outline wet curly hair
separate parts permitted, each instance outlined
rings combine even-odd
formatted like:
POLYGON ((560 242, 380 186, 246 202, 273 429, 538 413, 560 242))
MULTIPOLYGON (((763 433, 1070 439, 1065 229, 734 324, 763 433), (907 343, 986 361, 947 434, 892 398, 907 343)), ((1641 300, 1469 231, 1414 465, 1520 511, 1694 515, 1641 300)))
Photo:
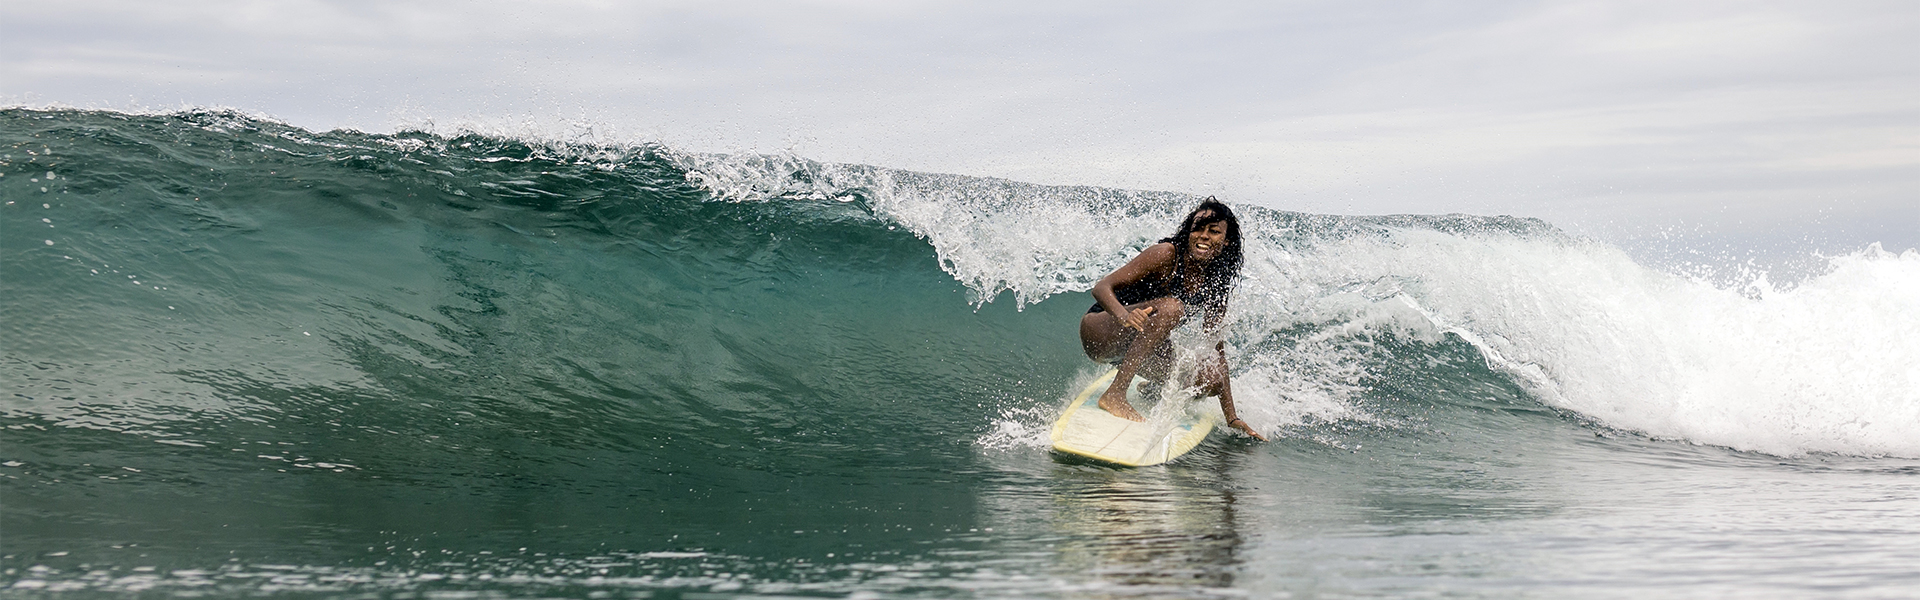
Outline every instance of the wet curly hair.
POLYGON ((1172 243, 1175 247, 1177 264, 1184 264, 1189 252, 1189 237, 1192 232, 1216 222, 1225 222, 1227 245, 1206 270, 1204 298, 1211 304, 1223 304, 1237 280, 1243 261, 1241 228, 1237 218, 1229 207, 1212 196, 1208 196, 1186 216, 1176 233, 1172 236, 1158 240, 1163 243, 1172 243))

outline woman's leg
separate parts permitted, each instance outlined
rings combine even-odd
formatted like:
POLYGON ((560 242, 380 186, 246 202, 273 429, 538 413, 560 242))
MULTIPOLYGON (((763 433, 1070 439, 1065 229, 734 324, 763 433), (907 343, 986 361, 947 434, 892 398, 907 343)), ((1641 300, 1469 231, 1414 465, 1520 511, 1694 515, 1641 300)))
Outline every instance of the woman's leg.
POLYGON ((1149 307, 1155 309, 1143 330, 1136 330, 1123 326, 1118 317, 1109 313, 1091 313, 1083 317, 1081 331, 1083 347, 1090 358, 1105 363, 1116 357, 1121 358, 1115 379, 1099 401, 1100 407, 1117 416, 1137 421, 1145 420, 1126 400, 1126 392, 1136 372, 1154 380, 1164 380, 1171 367, 1171 344, 1168 338, 1172 329, 1178 326, 1184 316, 1184 306, 1176 298, 1160 298, 1128 307, 1129 311, 1149 307))
MULTIPOLYGON (((1136 340, 1142 332, 1123 326, 1117 317, 1105 312, 1094 312, 1083 315, 1080 332, 1085 354, 1093 361, 1117 365, 1122 361, 1128 349, 1136 340)), ((1163 381, 1168 376, 1173 357, 1172 343, 1163 339, 1151 357, 1141 365, 1137 374, 1153 381, 1163 381)), ((1131 310, 1154 306, 1157 313, 1169 307, 1150 301, 1127 307, 1131 310)), ((1178 306, 1177 299, 1170 304, 1178 306)))

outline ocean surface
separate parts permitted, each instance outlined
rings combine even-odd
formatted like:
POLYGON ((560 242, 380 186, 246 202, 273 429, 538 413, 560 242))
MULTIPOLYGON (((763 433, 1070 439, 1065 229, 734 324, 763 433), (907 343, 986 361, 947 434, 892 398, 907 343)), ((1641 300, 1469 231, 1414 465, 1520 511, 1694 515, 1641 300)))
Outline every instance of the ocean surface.
POLYGON ((1247 233, 1245 277, 1234 295, 1226 333, 1241 413, 1271 444, 1218 433, 1193 454, 1162 468, 1114 469, 1055 459, 1045 434, 1070 393, 1101 372, 1080 354, 1076 333, 1091 283, 1173 228, 1194 195, 1050 186, 771 156, 697 154, 654 145, 605 145, 475 134, 316 132, 224 110, 159 113, 9 109, 0 111, 0 590, 7 598, 183 597, 506 598, 1264 598, 1465 597, 1888 598, 1920 596, 1920 251, 1872 246, 1825 258, 1814 274, 1785 283, 1760 272, 1714 278, 1637 262, 1625 251, 1534 219, 1467 215, 1358 217, 1305 214, 1236 203, 1247 233))

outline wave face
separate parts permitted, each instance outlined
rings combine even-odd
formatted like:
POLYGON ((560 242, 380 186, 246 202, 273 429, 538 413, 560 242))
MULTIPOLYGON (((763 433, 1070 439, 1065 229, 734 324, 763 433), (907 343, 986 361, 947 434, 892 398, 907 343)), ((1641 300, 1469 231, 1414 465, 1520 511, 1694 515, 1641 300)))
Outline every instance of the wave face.
MULTIPOLYGON (((274 560, 330 566, 305 577, 386 577, 392 560, 422 568, 441 550, 480 566, 526 538, 583 557, 613 540, 642 553, 568 561, 529 558, 502 568, 574 576, 623 563, 632 579, 725 589, 711 562, 840 547, 802 532, 858 528, 872 547, 913 548, 914 531, 981 529, 983 455, 1034 453, 1065 394, 1096 373, 1073 337, 1091 283, 1173 228, 1196 196, 1040 185, 777 157, 690 154, 663 147, 587 145, 470 134, 315 132, 227 112, 155 113, 0 110, 3 278, 5 526, 11 542, 49 550, 78 538, 110 562, 114 539, 165 539, 191 580, 242 540, 274 539, 274 560)), ((1920 253, 1871 249, 1832 258, 1827 272, 1782 290, 1759 278, 1732 289, 1638 265, 1617 249, 1527 218, 1467 216, 1341 217, 1241 206, 1248 258, 1226 333, 1243 416, 1292 443, 1361 451, 1359 432, 1460 435, 1498 446, 1564 425, 1778 455, 1920 456, 1920 253)), ((772 562, 734 565, 744 577, 772 562)))

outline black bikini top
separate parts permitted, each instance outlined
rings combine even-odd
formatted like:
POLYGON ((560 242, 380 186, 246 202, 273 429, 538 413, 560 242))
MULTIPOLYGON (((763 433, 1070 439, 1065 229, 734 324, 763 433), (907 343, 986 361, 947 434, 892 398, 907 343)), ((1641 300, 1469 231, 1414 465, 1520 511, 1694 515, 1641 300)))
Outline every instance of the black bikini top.
MULTIPOLYGON (((1184 304, 1191 307, 1201 305, 1210 295, 1202 292, 1192 294, 1186 293, 1184 262, 1176 255, 1174 268, 1172 272, 1156 278, 1142 280, 1129 285, 1116 287, 1114 291, 1117 300, 1124 306, 1129 306, 1157 298, 1166 297, 1176 297, 1184 304)), ((1104 308, 1097 302, 1090 308, 1089 313, 1103 312, 1104 308)))

